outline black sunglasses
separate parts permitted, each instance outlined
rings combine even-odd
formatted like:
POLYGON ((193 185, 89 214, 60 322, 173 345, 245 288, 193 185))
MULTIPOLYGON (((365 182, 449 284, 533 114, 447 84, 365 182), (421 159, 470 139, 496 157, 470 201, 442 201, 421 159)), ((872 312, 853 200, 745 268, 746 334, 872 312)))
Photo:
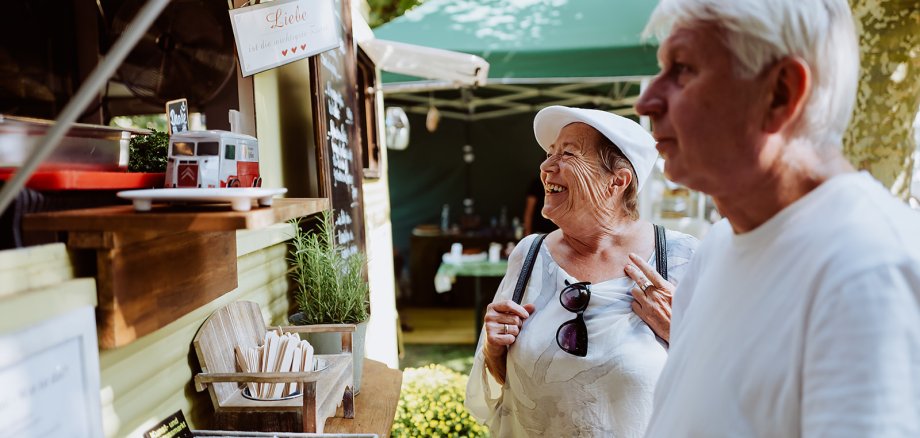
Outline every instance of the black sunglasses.
POLYGON ((557 330, 556 339, 557 343, 562 350, 577 356, 585 357, 587 353, 588 339, 587 329, 583 315, 589 303, 591 294, 589 288, 590 282, 580 282, 571 284, 566 280, 566 287, 562 289, 559 299, 562 307, 571 312, 576 313, 576 317, 563 323, 557 330))

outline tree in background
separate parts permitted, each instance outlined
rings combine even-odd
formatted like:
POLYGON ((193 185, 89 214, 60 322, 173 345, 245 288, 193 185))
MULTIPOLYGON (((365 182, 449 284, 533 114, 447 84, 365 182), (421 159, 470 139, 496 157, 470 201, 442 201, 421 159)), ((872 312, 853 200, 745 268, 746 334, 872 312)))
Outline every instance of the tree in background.
POLYGON ((867 170, 877 179, 887 186, 896 197, 906 200, 910 194, 910 187, 913 165, 912 154, 916 147, 911 127, 920 106, 920 0, 850 0, 859 38, 861 61, 860 79, 853 119, 844 138, 844 153, 857 169, 867 170))
POLYGON ((369 7, 369 24, 371 28, 377 27, 403 14, 408 10, 425 1, 423 0, 367 0, 369 7))

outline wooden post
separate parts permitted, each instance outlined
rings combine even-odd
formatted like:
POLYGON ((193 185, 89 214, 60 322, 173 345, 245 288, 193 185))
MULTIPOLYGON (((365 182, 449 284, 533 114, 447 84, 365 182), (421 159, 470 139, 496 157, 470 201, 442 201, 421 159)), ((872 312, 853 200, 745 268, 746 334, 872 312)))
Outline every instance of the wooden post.
POLYGON ((341 334, 342 348, 342 352, 352 352, 352 346, 353 332, 344 332, 341 334))
POLYGON ((303 399, 303 409, 302 413, 303 429, 304 432, 309 432, 322 433, 323 425, 321 424, 317 425, 316 410, 316 383, 314 380, 309 382, 304 382, 303 399))

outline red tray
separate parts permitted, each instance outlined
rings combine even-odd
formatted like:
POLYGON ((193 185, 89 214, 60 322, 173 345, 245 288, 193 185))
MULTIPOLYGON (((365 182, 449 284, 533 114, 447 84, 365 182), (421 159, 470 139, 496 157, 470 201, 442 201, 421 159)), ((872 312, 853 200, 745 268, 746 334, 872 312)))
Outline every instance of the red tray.
MULTIPOLYGON (((41 170, 35 172, 26 183, 26 187, 38 190, 118 190, 125 189, 158 188, 163 186, 165 173, 139 173, 77 170, 41 170)), ((15 169, 6 169, 0 169, 0 180, 5 181, 11 179, 15 169)))

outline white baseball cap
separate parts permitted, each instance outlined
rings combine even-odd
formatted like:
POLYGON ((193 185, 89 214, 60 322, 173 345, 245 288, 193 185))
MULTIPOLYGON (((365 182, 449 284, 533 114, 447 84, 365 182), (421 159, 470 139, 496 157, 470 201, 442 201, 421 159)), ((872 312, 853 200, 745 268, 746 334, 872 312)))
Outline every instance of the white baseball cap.
POLYGON ((534 133, 537 141, 542 148, 548 152, 550 147, 556 140, 561 130, 566 126, 572 123, 584 123, 596 129, 620 149, 632 165, 636 173, 638 187, 640 191, 651 172, 659 153, 655 147, 656 143, 651 134, 637 123, 627 118, 600 110, 575 108, 560 106, 549 106, 538 112, 534 120, 534 133))

